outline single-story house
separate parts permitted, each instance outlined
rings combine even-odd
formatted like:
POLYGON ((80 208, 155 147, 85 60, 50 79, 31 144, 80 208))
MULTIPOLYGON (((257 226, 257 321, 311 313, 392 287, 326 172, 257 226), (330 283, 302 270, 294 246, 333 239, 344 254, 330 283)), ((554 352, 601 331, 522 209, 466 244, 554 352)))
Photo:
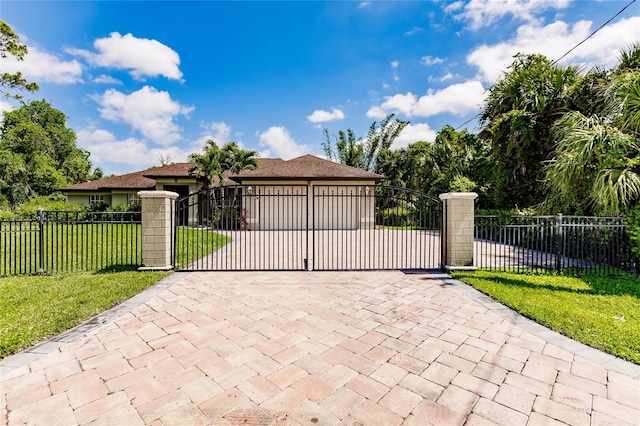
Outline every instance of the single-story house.
MULTIPOLYGON (((280 159, 258 159, 258 169, 245 171, 236 175, 228 174, 223 186, 243 185, 239 209, 244 209, 247 230, 305 229, 312 226, 316 229, 371 229, 375 223, 375 206, 374 193, 375 185, 386 178, 384 176, 310 155, 306 155, 285 161, 280 159)), ((205 202, 206 198, 225 196, 228 191, 214 191, 205 195, 197 193, 206 185, 205 179, 189 174, 190 163, 176 163, 174 164, 78 184, 60 189, 66 194, 68 203, 80 204, 103 203, 110 205, 121 203, 139 203, 138 191, 149 190, 164 190, 176 192, 182 197, 192 194, 199 195, 184 201, 184 205, 178 209, 185 212, 180 214, 185 225, 197 226, 212 213, 207 211, 219 207, 218 203, 205 202)))
POLYGON ((386 178, 384 176, 364 170, 340 164, 310 155, 306 155, 229 177, 231 179, 245 186, 245 199, 243 203, 248 230, 305 229, 312 226, 316 229, 369 229, 375 226, 375 185, 386 178), (252 196, 246 197, 247 192, 252 196))
MULTIPOLYGON (((105 203, 110 206, 121 203, 130 204, 139 204, 140 200, 137 194, 138 191, 149 190, 164 190, 176 192, 181 197, 198 192, 206 183, 205 179, 189 174, 190 163, 175 163, 117 176, 103 178, 98 180, 81 183, 59 189, 67 196, 67 202, 74 204, 90 204, 105 203)), ((266 167, 282 161, 278 159, 258 159, 259 167, 266 167)), ((224 185, 235 184, 227 178, 224 185)))

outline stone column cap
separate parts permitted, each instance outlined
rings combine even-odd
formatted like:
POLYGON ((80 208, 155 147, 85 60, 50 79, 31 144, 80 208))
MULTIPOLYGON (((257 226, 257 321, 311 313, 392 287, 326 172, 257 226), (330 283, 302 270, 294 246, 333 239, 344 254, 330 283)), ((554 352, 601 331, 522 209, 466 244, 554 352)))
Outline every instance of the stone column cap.
POLYGON ((137 193, 140 198, 164 198, 175 199, 177 198, 179 194, 175 192, 169 191, 155 191, 151 190, 153 191, 140 191, 137 193))
POLYGON ((444 193, 439 195, 440 200, 457 199, 470 199, 474 200, 478 198, 478 194, 474 192, 468 192, 464 193, 444 193))

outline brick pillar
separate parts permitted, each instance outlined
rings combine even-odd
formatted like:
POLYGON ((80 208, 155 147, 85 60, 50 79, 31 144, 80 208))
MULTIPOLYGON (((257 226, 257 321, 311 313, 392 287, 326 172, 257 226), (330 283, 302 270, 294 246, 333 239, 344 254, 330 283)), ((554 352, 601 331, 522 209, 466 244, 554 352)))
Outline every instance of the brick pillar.
POLYGON ((443 201, 443 224, 442 247, 442 267, 447 270, 472 270, 476 269, 473 262, 474 256, 474 201, 479 196, 475 193, 447 193, 440 194, 439 198, 443 201))
POLYGON ((177 193, 168 191, 140 191, 138 194, 141 200, 142 226, 142 266, 138 270, 142 271, 149 270, 169 270, 173 268, 172 261, 172 252, 174 221, 175 212, 174 207, 175 198, 179 197, 177 193))

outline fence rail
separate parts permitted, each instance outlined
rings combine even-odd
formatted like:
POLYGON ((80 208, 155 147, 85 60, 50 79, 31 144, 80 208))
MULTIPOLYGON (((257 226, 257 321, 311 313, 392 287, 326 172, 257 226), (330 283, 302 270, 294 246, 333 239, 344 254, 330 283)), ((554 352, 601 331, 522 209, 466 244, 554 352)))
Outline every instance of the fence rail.
POLYGON ((39 211, 36 218, 25 220, 0 220, 0 276, 47 273, 74 272, 100 270, 118 266, 139 266, 141 262, 141 214, 134 212, 49 212, 39 211))
POLYGON ((615 275, 621 271, 637 273, 637 260, 632 256, 624 219, 620 217, 602 217, 568 216, 560 214, 554 216, 475 216, 475 265, 482 269, 520 272, 524 270, 540 271, 545 270, 553 270, 559 273, 566 270, 574 270, 582 273, 615 275))

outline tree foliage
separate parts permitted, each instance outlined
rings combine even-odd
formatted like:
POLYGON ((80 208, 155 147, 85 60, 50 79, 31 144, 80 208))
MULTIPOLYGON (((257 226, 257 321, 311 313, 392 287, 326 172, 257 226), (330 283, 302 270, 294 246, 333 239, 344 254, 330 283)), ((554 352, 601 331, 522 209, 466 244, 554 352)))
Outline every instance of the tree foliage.
MULTIPOLYGON (((26 45, 20 43, 18 35, 14 32, 10 26, 3 21, 0 21, 0 58, 5 59, 10 55, 15 57, 19 61, 24 59, 24 57, 28 52, 26 45)), ((0 71, 0 91, 6 97, 20 99, 23 97, 16 92, 19 90, 26 90, 30 92, 35 92, 39 88, 36 82, 29 82, 22 76, 21 72, 9 73, 0 71)))
POLYGON ((435 197, 444 192, 462 192, 477 191, 484 194, 487 189, 483 186, 486 180, 488 145, 474 134, 466 130, 459 132, 447 124, 437 135, 434 142, 418 141, 403 149, 383 151, 378 158, 376 172, 384 175, 388 178, 386 184, 405 187, 429 194, 435 197))
POLYGON ((579 69, 574 66, 563 66, 554 65, 543 55, 526 55, 518 54, 505 75, 491 88, 480 113, 482 128, 479 137, 491 143, 496 203, 499 207, 511 207, 514 203, 523 206, 530 206, 539 201, 539 194, 544 191, 543 182, 544 175, 543 162, 549 159, 555 147, 551 132, 554 121, 560 117, 566 108, 568 95, 579 78, 579 69))
POLYGON ((636 44, 622 54, 618 67, 605 74, 594 89, 594 98, 600 100, 599 106, 590 112, 569 111, 555 123, 553 135, 557 143, 555 156, 547 167, 547 180, 552 195, 546 201, 546 207, 590 213, 620 213, 640 202, 640 67, 640 44, 636 44))
POLYGON ((66 118, 64 114, 51 106, 47 101, 33 101, 13 111, 5 112, 0 131, 0 197, 12 206, 25 202, 31 197, 48 195, 65 186, 90 180, 92 164, 89 160, 89 152, 76 146, 76 136, 73 130, 66 127, 66 118))
POLYGON ((228 171, 236 174, 246 170, 256 169, 258 165, 257 152, 253 150, 246 150, 241 148, 234 142, 228 142, 220 149, 214 140, 208 139, 202 153, 194 153, 189 156, 191 166, 188 173, 205 178, 209 188, 216 186, 218 182, 224 186, 225 178, 224 173, 228 171))
POLYGON ((337 136, 330 134, 328 128, 323 130, 324 137, 323 148, 327 158, 345 165, 371 171, 375 170, 377 165, 379 156, 390 149, 392 144, 409 122, 394 118, 394 114, 390 114, 384 120, 379 123, 375 121, 372 123, 367 134, 366 138, 357 138, 353 130, 348 128, 346 132, 340 130, 337 136))

